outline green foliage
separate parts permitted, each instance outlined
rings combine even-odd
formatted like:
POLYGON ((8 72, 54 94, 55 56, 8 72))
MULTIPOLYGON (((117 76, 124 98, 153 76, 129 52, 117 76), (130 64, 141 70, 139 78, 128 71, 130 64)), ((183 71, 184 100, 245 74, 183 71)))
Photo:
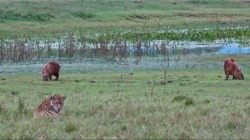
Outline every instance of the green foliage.
POLYGON ((185 106, 194 105, 195 103, 193 99, 194 98, 184 96, 182 95, 178 96, 175 96, 172 101, 173 102, 179 102, 186 101, 184 102, 185 106))
POLYGON ((232 122, 228 122, 226 127, 230 130, 235 130, 236 129, 236 125, 232 122))
POLYGON ((15 113, 15 117, 17 118, 32 114, 33 113, 29 112, 26 106, 24 99, 21 97, 17 97, 18 102, 17 100, 18 104, 17 102, 18 105, 17 106, 17 110, 14 112, 12 113, 15 113))
POLYGON ((76 131, 77 131, 77 127, 74 123, 70 122, 68 122, 65 127, 65 131, 66 133, 70 133, 76 131))
POLYGON ((173 102, 178 102, 189 99, 190 98, 182 95, 180 96, 175 96, 172 101, 173 102))
POLYGON ((48 13, 19 13, 12 11, 6 11, 4 12, 0 12, 0 20, 2 21, 6 20, 23 21, 35 21, 39 22, 44 21, 48 21, 53 18, 55 17, 48 13))
POLYGON ((213 41, 217 39, 232 39, 245 40, 250 37, 250 28, 224 28, 226 29, 220 28, 216 28, 218 29, 200 30, 191 29, 183 32, 181 31, 169 31, 158 33, 160 32, 136 32, 138 33, 133 32, 123 33, 125 34, 119 33, 112 33, 102 34, 96 38, 97 42, 101 41, 102 40, 111 41, 120 39, 125 40, 129 40, 135 42, 141 41, 156 40, 173 40, 178 41, 182 40, 195 41, 213 41))
POLYGON ((95 14, 87 12, 77 12, 73 14, 75 16, 83 19, 87 19, 92 18, 96 16, 95 14))
POLYGON ((186 98, 185 104, 186 106, 193 105, 195 104, 194 100, 192 98, 188 98, 187 100, 186 98))

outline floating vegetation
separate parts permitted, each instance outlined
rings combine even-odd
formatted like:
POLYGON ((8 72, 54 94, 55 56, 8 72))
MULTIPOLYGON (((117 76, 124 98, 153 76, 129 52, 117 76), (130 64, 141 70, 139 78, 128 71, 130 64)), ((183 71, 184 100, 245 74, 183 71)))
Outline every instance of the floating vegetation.
MULTIPOLYGON (((116 33, 101 33, 93 34, 73 33, 73 35, 79 37, 79 38, 83 37, 85 38, 79 39, 90 43, 104 41, 113 41, 122 40, 135 42, 142 41, 162 40, 177 41, 212 41, 220 39, 231 39, 238 40, 242 42, 248 42, 249 44, 250 38, 250 28, 246 27, 240 27, 236 28, 225 28, 203 29, 197 29, 175 30, 169 30, 158 32, 130 32, 122 33, 124 32, 116 33)), ((0 30, 0 40, 11 39, 18 39, 23 38, 27 39, 34 38, 39 38, 39 40, 46 40, 56 38, 60 38, 64 37, 68 35, 68 33, 64 34, 60 33, 61 34, 42 34, 38 35, 30 34, 26 34, 8 33, 0 30)), ((9 17, 7 18, 15 20, 31 20, 44 21, 48 20, 53 17, 52 15, 40 14, 39 13, 36 15, 22 15, 26 18, 18 17, 21 19, 16 19, 15 16, 13 18, 9 17)), ((74 16, 82 18, 92 18, 97 16, 91 13, 78 12, 80 13, 74 13, 74 16)), ((0 16, 0 20, 4 20, 4 14, 0 16)))
POLYGON ((178 40, 199 41, 212 41, 218 39, 231 39, 244 40, 248 40, 250 36, 250 28, 224 28, 226 29, 220 28, 216 28, 218 29, 200 30, 192 30, 194 29, 180 31, 176 31, 156 32, 141 32, 135 33, 131 32, 125 33, 111 33, 99 35, 96 39, 99 40, 113 40, 120 39, 134 41, 138 41, 159 40, 178 40))

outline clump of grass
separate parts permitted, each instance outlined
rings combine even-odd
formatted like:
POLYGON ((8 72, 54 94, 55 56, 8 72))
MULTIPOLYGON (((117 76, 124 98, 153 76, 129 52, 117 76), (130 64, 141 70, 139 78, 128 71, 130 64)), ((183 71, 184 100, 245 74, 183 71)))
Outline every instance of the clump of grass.
POLYGON ((136 14, 132 14, 134 15, 130 15, 126 18, 129 20, 134 19, 149 19, 149 16, 136 14))
POLYGON ((6 78, 1 78, 1 80, 6 80, 6 78))
POLYGON ((186 98, 185 104, 186 106, 193 105, 195 104, 194 100, 192 98, 188 98, 187 100, 186 98))
POLYGON ((226 128, 228 128, 230 130, 235 130, 236 129, 236 125, 232 122, 228 122, 226 126, 226 128))
POLYGON ((52 18, 54 18, 54 16, 48 13, 19 13, 12 11, 4 11, 6 12, 1 12, 0 16, 0 20, 7 20, 22 21, 48 21, 52 18))
POLYGON ((89 19, 95 17, 96 15, 90 12, 77 12, 73 14, 76 18, 77 17, 84 19, 89 19))
POLYGON ((18 100, 18 108, 17 109, 19 114, 26 114, 27 112, 27 111, 25 107, 25 103, 23 99, 19 97, 18 100))
POLYGON ((68 123, 67 123, 65 127, 65 131, 66 133, 70 133, 76 131, 77 131, 78 128, 77 127, 74 123, 70 122, 68 123))
POLYGON ((3 103, 0 102, 0 113, 3 113, 5 110, 3 103))
POLYGON ((187 134, 183 132, 183 133, 180 134, 178 139, 189 139, 191 138, 187 135, 189 134, 187 134))
POLYGON ((127 130, 127 126, 126 125, 122 125, 121 128, 122 131, 126 131, 127 130))
POLYGON ((96 81, 95 80, 91 80, 88 82, 92 83, 96 83, 96 81))
POLYGON ((207 1, 193 0, 188 0, 190 1, 186 1, 185 3, 194 4, 208 4, 208 2, 207 1))
POLYGON ((190 98, 182 95, 181 95, 179 96, 175 96, 172 101, 173 102, 179 102, 187 99, 190 98))
POLYGON ((19 94, 20 93, 16 91, 12 91, 11 94, 11 95, 15 95, 14 96, 19 94))
POLYGON ((194 98, 188 97, 182 95, 180 96, 175 96, 172 101, 173 102, 179 102, 186 101, 184 102, 185 106, 194 105, 195 103, 193 99, 194 98))
POLYGON ((133 3, 144 3, 144 1, 142 0, 134 0, 133 3))
POLYGON ((204 102, 204 103, 209 104, 211 101, 209 99, 205 99, 204 102))

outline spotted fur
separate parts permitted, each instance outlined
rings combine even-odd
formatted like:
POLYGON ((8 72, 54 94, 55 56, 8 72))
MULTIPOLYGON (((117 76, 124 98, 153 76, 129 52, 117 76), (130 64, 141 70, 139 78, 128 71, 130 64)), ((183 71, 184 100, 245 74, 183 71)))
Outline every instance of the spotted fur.
POLYGON ((38 107, 35 112, 34 115, 34 117, 42 117, 55 118, 59 117, 59 113, 62 108, 64 104, 64 100, 66 99, 66 96, 56 95, 52 96, 51 96, 44 100, 42 102, 38 107))

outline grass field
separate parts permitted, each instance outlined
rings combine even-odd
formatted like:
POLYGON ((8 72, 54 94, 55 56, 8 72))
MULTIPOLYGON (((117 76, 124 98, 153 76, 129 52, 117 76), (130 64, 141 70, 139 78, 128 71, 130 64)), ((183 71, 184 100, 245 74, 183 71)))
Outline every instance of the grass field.
POLYGON ((14 0, 16 1, 1 0, 0 3, 0 33, 5 35, 12 34, 34 34, 38 35, 45 34, 58 34, 72 32, 94 33, 107 32, 147 31, 162 31, 172 29, 176 29, 219 27, 249 26, 250 20, 249 21, 250 14, 250 3, 246 0, 186 0, 154 0, 156 1, 148 0, 59 0, 14 0))
MULTIPOLYGON (((63 71, 60 77, 59 81, 53 81, 43 82, 40 73, 6 74, 0 76, 0 119, 1 123, 0 128, 0 139, 26 139, 30 138, 53 139, 65 139, 74 138, 78 139, 87 138, 106 138, 151 139, 171 138, 212 139, 237 139, 241 138, 246 139, 250 139, 250 103, 249 86, 250 82, 249 78, 250 68, 243 66, 243 71, 246 79, 242 81, 230 80, 224 80, 224 73, 222 68, 216 67, 212 69, 199 69, 195 68, 187 69, 170 69, 166 71, 166 79, 164 79, 164 73, 162 69, 148 70, 135 70, 132 72, 93 72, 75 73, 63 71), (33 119, 33 113, 41 100, 53 94, 59 94, 67 96, 60 120, 38 119, 33 119)), ((248 56, 236 58, 243 63, 248 61, 248 56)), ((214 57, 207 62, 219 60, 214 57)))
POLYGON ((215 53, 189 52, 184 49, 171 52, 182 45, 195 43, 190 41, 197 41, 202 44, 210 41, 241 42, 245 47, 249 46, 250 0, 0 0, 0 121, 0 139, 129 139, 250 139, 250 77, 250 57, 246 55, 219 55, 215 53), (33 119, 33 113, 43 99, 54 94, 67 95, 60 119, 33 119), (225 57, 234 57, 240 64, 246 80, 224 80, 223 61, 225 57), (52 58, 60 61, 61 69, 59 81, 42 81, 41 68, 45 61, 52 58), (128 55, 122 56, 120 62, 116 61, 116 50, 109 47, 121 48, 124 40, 128 43, 135 42, 133 46, 139 50, 137 55, 128 55), (165 49, 154 57, 148 57, 151 55, 140 55, 140 47, 146 47, 152 41, 162 40, 171 43, 155 46, 159 49, 165 49), (59 49, 52 46, 58 41, 62 43, 59 49), (98 46, 103 49, 104 55, 99 50, 98 46), (86 43, 90 49, 86 49, 86 43))

